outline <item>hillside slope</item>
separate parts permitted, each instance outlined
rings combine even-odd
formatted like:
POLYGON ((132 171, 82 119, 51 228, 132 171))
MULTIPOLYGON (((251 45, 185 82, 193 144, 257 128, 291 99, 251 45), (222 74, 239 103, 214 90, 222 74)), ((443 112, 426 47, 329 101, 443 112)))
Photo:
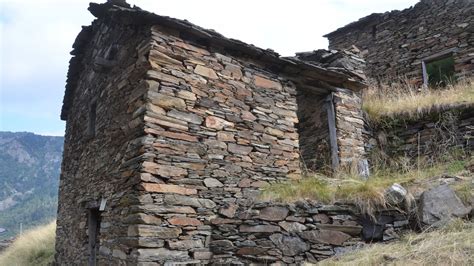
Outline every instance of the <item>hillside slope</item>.
POLYGON ((18 133, 6 132, 0 132, 0 228, 6 229, 4 233, 0 233, 0 239, 8 237, 17 233, 19 229, 19 224, 22 223, 24 229, 53 220, 56 214, 58 182, 59 178, 62 155, 63 143, 63 137, 41 136, 30 133, 22 132, 18 133))

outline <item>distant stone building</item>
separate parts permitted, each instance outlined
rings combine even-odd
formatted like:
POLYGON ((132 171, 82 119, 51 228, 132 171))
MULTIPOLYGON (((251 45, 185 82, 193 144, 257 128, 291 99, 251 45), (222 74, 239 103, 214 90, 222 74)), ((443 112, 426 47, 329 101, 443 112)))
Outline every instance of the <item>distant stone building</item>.
POLYGON ((410 79, 414 84, 434 85, 448 81, 474 75, 474 0, 422 0, 413 7, 404 10, 370 15, 326 35, 329 40, 329 49, 352 49, 356 47, 367 61, 367 76, 383 81, 401 77, 410 79))
POLYGON ((275 236, 271 242, 265 234, 276 230, 274 225, 236 227, 232 219, 239 210, 249 211, 260 188, 268 183, 297 178, 307 169, 336 168, 341 164, 352 163, 363 157, 361 102, 357 92, 365 86, 363 75, 350 67, 352 55, 345 53, 323 52, 302 53, 290 58, 281 58, 276 53, 234 40, 184 21, 156 15, 119 1, 110 1, 104 4, 91 4, 89 10, 97 18, 90 26, 84 27, 73 46, 61 118, 67 121, 57 220, 56 263, 63 265, 127 265, 131 264, 152 265, 168 262, 187 262, 200 263, 226 261, 250 262, 254 240, 264 234, 261 242, 267 245, 262 257, 274 261, 300 261, 306 258, 307 244, 296 251, 286 252, 284 246, 299 237, 275 236))

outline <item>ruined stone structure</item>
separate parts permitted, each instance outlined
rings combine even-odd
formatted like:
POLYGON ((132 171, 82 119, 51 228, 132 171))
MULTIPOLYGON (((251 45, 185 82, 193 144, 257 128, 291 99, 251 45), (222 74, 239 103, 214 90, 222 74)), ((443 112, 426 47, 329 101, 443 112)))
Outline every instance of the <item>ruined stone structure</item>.
POLYGON ((429 83, 429 75, 436 76, 430 73, 430 64, 439 62, 444 59, 447 66, 445 71, 453 71, 454 78, 461 78, 474 75, 474 2, 470 0, 422 0, 413 7, 400 11, 394 11, 381 14, 372 14, 326 35, 329 40, 329 49, 352 49, 356 47, 367 62, 367 74, 372 78, 384 81, 402 77, 411 80, 414 84, 429 83))
MULTIPOLYGON (((289 58, 282 58, 272 51, 261 49, 201 28, 188 22, 156 15, 119 1, 110 1, 104 4, 91 4, 89 10, 97 19, 80 32, 73 47, 61 118, 67 121, 57 220, 56 263, 63 265, 94 264, 121 265, 129 264, 154 265, 170 262, 228 262, 275 261, 296 262, 317 260, 335 252, 334 248, 352 240, 352 236, 340 230, 359 230, 355 220, 349 224, 341 222, 337 215, 349 215, 345 209, 332 212, 317 204, 279 207, 258 201, 259 189, 269 183, 300 177, 303 171, 329 166, 333 169, 362 157, 363 152, 361 112, 358 91, 364 87, 363 75, 352 69, 348 55, 324 52, 305 53, 289 58), (320 211, 336 217, 325 217, 314 218, 320 211), (339 229, 342 224, 355 227, 339 229), (317 223, 335 226, 318 227, 317 223)), ((352 233, 358 240, 358 233, 352 233)))
POLYGON ((365 136, 366 150, 371 152, 375 147, 376 155, 381 159, 386 159, 390 158, 394 161, 398 161, 403 157, 414 163, 419 159, 432 161, 433 159, 453 153, 453 149, 458 149, 457 153, 462 152, 470 155, 474 150, 474 104, 461 104, 453 106, 443 106, 422 112, 416 119, 411 118, 407 115, 402 113, 392 118, 387 118, 385 122, 371 126, 370 130, 366 131, 369 136, 365 136))

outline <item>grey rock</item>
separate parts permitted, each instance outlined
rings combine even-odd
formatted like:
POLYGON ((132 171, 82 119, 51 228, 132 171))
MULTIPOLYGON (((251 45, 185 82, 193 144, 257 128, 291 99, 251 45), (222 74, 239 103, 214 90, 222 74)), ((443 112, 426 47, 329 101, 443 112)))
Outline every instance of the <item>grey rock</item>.
POLYGON ((283 221, 279 223, 279 226, 283 228, 286 231, 291 233, 292 232, 300 232, 306 230, 307 228, 306 226, 300 223, 296 222, 291 222, 283 221))
POLYGON ((168 245, 170 249, 175 250, 188 250, 196 248, 203 248, 203 244, 201 240, 183 240, 179 241, 168 241, 168 245))
POLYGON ((407 190, 399 184, 395 183, 387 189, 384 193, 388 203, 392 205, 398 205, 402 203, 405 199, 408 194, 407 190))
POLYGON ((351 238, 351 236, 345 233, 337 231, 327 230, 314 230, 310 231, 305 231, 298 234, 304 239, 309 241, 313 243, 319 243, 335 245, 342 245, 343 243, 351 238))
POLYGON ((257 225, 253 226, 245 225, 241 225, 239 229, 240 232, 249 233, 265 233, 280 232, 281 230, 279 226, 267 225, 257 225))
POLYGON ((282 251, 283 255, 288 256, 295 256, 301 253, 308 251, 310 248, 309 244, 308 244, 298 237, 295 237, 285 236, 282 234, 274 234, 270 236, 270 240, 282 251))
POLYGON ((227 240, 217 240, 210 242, 210 250, 216 254, 222 254, 231 251, 235 248, 233 243, 231 241, 227 240))
POLYGON ((223 187, 224 185, 218 180, 214 178, 206 178, 205 180, 204 178, 204 184, 207 185, 205 186, 210 188, 219 187, 223 187))
POLYGON ((171 261, 176 262, 180 261, 189 260, 190 258, 187 251, 175 251, 164 248, 156 248, 152 249, 138 249, 137 252, 138 261, 155 261, 162 262, 171 261))
POLYGON ((448 185, 442 185, 424 192, 421 196, 418 212, 419 219, 423 225, 437 225, 445 222, 453 218, 467 216, 470 212, 472 208, 467 208, 448 185))
POLYGON ((281 221, 285 219, 288 215, 289 211, 286 207, 277 206, 275 207, 267 207, 260 210, 259 218, 263 220, 272 221, 281 221))
POLYGON ((212 200, 206 199, 195 198, 186 196, 178 195, 165 195, 165 197, 164 202, 169 205, 177 205, 190 206, 198 208, 207 208, 211 209, 216 207, 217 205, 212 200))

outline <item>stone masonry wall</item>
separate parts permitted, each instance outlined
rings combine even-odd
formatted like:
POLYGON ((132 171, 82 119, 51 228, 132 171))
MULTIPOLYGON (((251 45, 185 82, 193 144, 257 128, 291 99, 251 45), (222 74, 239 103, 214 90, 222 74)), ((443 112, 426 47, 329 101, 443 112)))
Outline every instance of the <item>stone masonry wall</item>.
POLYGON ((381 14, 373 14, 345 27, 327 35, 330 49, 350 49, 353 44, 360 50, 367 63, 367 73, 370 77, 384 79, 405 76, 417 83, 422 83, 422 71, 421 60, 447 50, 454 49, 453 54, 457 76, 462 77, 474 74, 474 5, 471 0, 423 0, 411 8, 400 11, 394 11, 381 14))
POLYGON ((353 165, 358 166, 360 161, 366 158, 366 151, 364 147, 363 135, 364 131, 364 122, 362 108, 362 100, 360 94, 349 90, 340 89, 332 95, 335 108, 338 150, 341 166, 351 166, 353 165))
POLYGON ((299 122, 298 129, 300 144, 301 159, 305 170, 314 171, 323 170, 331 166, 331 150, 329 136, 327 105, 326 97, 317 97, 317 96, 307 92, 299 92, 297 96, 299 122))
MULTIPOLYGON (((414 121, 400 119, 388 120, 389 122, 376 126, 372 130, 372 138, 368 140, 372 145, 372 150, 374 146, 383 151, 382 156, 396 160, 401 157, 406 157, 412 159, 419 157, 427 159, 447 155, 450 150, 454 148, 461 149, 468 153, 472 153, 474 149, 474 106, 463 106, 453 107, 433 111, 414 121)), ((378 152, 377 158, 381 156, 378 152)))
POLYGON ((101 198, 107 199, 106 208, 101 214, 101 226, 99 230, 99 244, 101 250, 97 252, 98 264, 125 264, 127 242, 131 242, 132 238, 127 237, 127 224, 129 205, 137 196, 133 189, 133 184, 139 181, 139 174, 136 168, 139 157, 143 132, 143 116, 136 112, 143 103, 144 87, 138 83, 145 76, 144 56, 149 43, 149 33, 137 27, 118 25, 111 26, 96 20, 91 26, 84 28, 75 43, 74 60, 81 60, 82 71, 79 77, 75 77, 76 70, 71 67, 68 75, 71 80, 77 78, 74 100, 70 107, 67 122, 59 195, 56 247, 56 265, 87 265, 89 256, 88 243, 88 208, 97 208, 101 198), (95 135, 89 134, 90 111, 94 102, 96 104, 95 135), (84 42, 85 36, 92 36, 91 42, 84 42))
MULTIPOLYGON (((354 223, 359 217, 344 214, 345 208, 314 219, 317 212, 330 212, 332 207, 309 203, 299 206, 260 202, 260 190, 268 184, 301 177, 300 145, 310 147, 309 158, 327 153, 326 149, 317 150, 321 144, 310 139, 309 134, 301 125, 316 122, 310 129, 319 130, 318 139, 326 138, 328 129, 327 110, 323 102, 332 86, 357 88, 364 86, 356 75, 307 64, 297 58, 278 59, 276 54, 226 39, 216 33, 204 30, 183 21, 157 16, 137 8, 131 8, 123 1, 110 1, 105 4, 91 4, 89 9, 98 19, 89 27, 85 27, 76 40, 68 74, 68 80, 61 118, 67 121, 65 147, 60 186, 56 251, 56 265, 85 265, 91 257, 88 214, 106 200, 105 208, 99 213, 96 247, 96 263, 100 265, 156 265, 181 262, 208 263, 280 261, 289 262, 315 261, 335 252, 335 246, 348 245, 359 238, 361 228, 354 223), (297 88, 288 75, 302 86, 297 88), (340 230, 349 230, 352 235, 342 234, 340 230), (334 225, 316 227, 317 223, 334 225), (298 125, 300 118, 307 121, 298 125)), ((350 112, 355 103, 339 95, 335 100, 336 108, 350 112)), ((345 128, 343 139, 353 137, 353 128, 345 128)))
POLYGON ((144 148, 147 154, 154 155, 143 163, 140 190, 141 203, 131 207, 141 217, 149 217, 139 224, 130 224, 128 231, 129 237, 140 237, 135 251, 139 262, 148 263, 162 263, 166 261, 204 261, 215 258, 210 248, 220 241, 214 233, 215 226, 209 221, 216 216, 233 217, 239 206, 249 206, 260 188, 269 183, 300 177, 300 167, 298 135, 296 131, 297 116, 296 89, 288 80, 258 67, 258 62, 229 55, 216 48, 203 49, 196 44, 179 38, 165 29, 155 26, 152 29, 152 49, 149 56, 151 68, 147 73, 148 95, 145 116, 145 131, 150 139, 144 148))

